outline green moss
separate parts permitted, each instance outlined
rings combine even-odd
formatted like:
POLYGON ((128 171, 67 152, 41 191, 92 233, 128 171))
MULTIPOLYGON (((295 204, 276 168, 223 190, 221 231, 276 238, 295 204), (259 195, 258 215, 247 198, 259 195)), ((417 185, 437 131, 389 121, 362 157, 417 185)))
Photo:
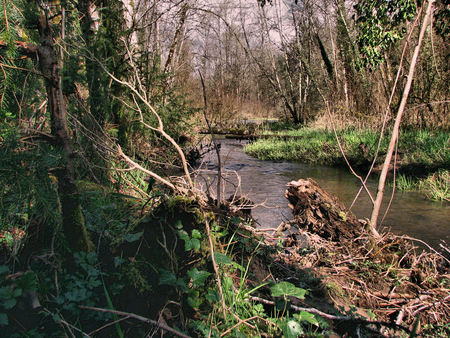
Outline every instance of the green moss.
POLYGON ((345 293, 343 289, 338 285, 334 283, 331 282, 326 284, 325 289, 326 292, 331 298, 336 297, 342 298, 345 297, 345 293))
POLYGON ((91 252, 94 248, 93 244, 88 237, 83 214, 80 206, 76 206, 78 207, 71 208, 67 216, 67 220, 63 222, 65 227, 64 230, 65 235, 73 252, 91 252))
POLYGON ((169 210, 174 211, 176 207, 182 207, 184 208, 189 206, 198 201, 196 199, 181 195, 179 195, 170 199, 167 204, 169 210))
POLYGON ((93 192, 91 191, 99 192, 104 192, 104 193, 108 192, 106 188, 103 186, 99 184, 92 182, 84 180, 79 180, 76 185, 79 192, 93 192))

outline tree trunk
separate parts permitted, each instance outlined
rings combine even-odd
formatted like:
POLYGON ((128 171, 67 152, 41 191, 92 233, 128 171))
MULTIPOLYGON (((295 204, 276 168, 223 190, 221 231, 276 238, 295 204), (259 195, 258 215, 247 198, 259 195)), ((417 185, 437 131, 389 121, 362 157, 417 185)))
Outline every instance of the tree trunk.
POLYGON ((421 45, 427 26, 427 24, 432 12, 432 7, 435 0, 429 0, 427 10, 424 18, 416 47, 411 61, 407 82, 405 86, 395 122, 390 142, 380 177, 378 187, 376 199, 373 208, 371 218, 371 226, 373 230, 377 227, 378 218, 383 197, 386 178, 398 138, 400 124, 413 79, 416 64, 420 50, 421 45))
MULTIPOLYGON (((89 109, 91 113, 98 121, 99 125, 103 126, 105 119, 104 111, 101 109, 100 98, 102 97, 101 92, 101 85, 99 75, 100 67, 97 67, 96 62, 89 58, 85 58, 86 73, 89 95, 88 104, 89 102, 89 109)), ((92 44, 95 34, 95 30, 94 19, 92 15, 94 12, 95 5, 89 0, 78 1, 77 8, 80 14, 81 29, 87 50, 92 50, 92 44)))
POLYGON ((52 145, 56 148, 61 148, 65 150, 65 162, 55 172, 58 182, 58 189, 63 217, 63 229, 66 237, 73 252, 85 251, 86 252, 92 250, 93 245, 88 238, 83 215, 81 209, 78 199, 78 191, 75 183, 72 159, 74 154, 72 144, 67 125, 67 114, 65 108, 65 104, 61 89, 61 80, 54 53, 52 30, 48 18, 42 13, 39 22, 39 31, 41 39, 41 45, 37 49, 41 71, 45 78, 45 82, 48 99, 48 107, 51 117, 51 132, 55 140, 52 145))

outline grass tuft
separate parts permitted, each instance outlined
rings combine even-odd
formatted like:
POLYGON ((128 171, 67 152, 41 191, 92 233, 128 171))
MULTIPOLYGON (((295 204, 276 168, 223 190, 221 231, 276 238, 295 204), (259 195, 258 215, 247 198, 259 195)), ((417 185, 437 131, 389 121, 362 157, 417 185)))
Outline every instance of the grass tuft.
POLYGON ((428 195, 432 200, 439 201, 446 201, 450 202, 450 171, 446 170, 439 170, 439 171, 427 177, 427 178, 422 184, 424 188, 428 190, 428 195))

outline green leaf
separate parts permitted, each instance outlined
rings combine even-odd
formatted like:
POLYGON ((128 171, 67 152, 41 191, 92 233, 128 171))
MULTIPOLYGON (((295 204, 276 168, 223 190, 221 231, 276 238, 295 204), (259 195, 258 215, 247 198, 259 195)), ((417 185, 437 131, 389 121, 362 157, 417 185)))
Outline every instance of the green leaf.
POLYGON ((192 237, 195 238, 201 239, 202 237, 200 231, 196 229, 193 229, 192 232, 192 237))
POLYGON ((310 313, 306 311, 301 311, 300 314, 295 313, 293 316, 295 318, 300 322, 302 321, 306 321, 318 327, 319 327, 319 323, 314 314, 310 313))
POLYGON ((188 251, 192 249, 193 248, 197 249, 195 250, 200 250, 201 246, 201 244, 199 240, 200 239, 194 238, 193 237, 190 241, 190 243, 191 249, 185 251, 188 251))
POLYGON ((297 321, 292 320, 288 320, 288 321, 283 322, 280 326, 283 332, 285 338, 296 338, 304 333, 300 325, 297 321))
POLYGON ((145 232, 137 232, 139 233, 131 234, 127 234, 124 238, 124 240, 128 242, 132 242, 136 241, 140 239, 144 233, 145 232))
POLYGON ((6 286, 1 288, 0 289, 0 300, 4 300, 12 298, 12 290, 10 286, 6 286))
POLYGON ((17 304, 17 300, 13 298, 10 299, 6 300, 5 300, 3 304, 3 307, 6 309, 11 309, 17 304))
POLYGON ((0 313, 0 325, 4 326, 5 325, 9 325, 8 317, 7 314, 3 313, 0 313))
POLYGON ((281 282, 271 287, 272 296, 274 297, 283 296, 283 297, 292 296, 300 299, 304 299, 305 298, 306 290, 299 288, 295 287, 293 284, 286 282, 281 282))
POLYGON ((185 276, 182 278, 178 278, 176 282, 176 286, 179 287, 180 291, 183 292, 187 293, 189 292, 188 283, 190 279, 189 280, 189 276, 185 276))
POLYGON ((185 240, 189 240, 190 238, 188 234, 185 230, 180 230, 177 232, 179 237, 181 238, 179 239, 185 240))
POLYGON ((114 258, 114 264, 116 268, 122 264, 126 262, 127 262, 127 260, 118 256, 117 256, 115 257, 114 258))
POLYGON ((34 272, 31 271, 24 274, 18 279, 16 281, 16 286, 24 290, 37 290, 37 286, 36 285, 37 281, 36 276, 34 272))
POLYGON ((199 291, 190 289, 188 295, 189 295, 187 299, 188 304, 193 308, 199 308, 202 302, 199 298, 199 291))
POLYGON ((170 286, 176 285, 177 281, 177 279, 175 275, 171 272, 166 270, 162 270, 161 274, 159 276, 159 284, 157 285, 172 285, 170 286))
POLYGON ((214 259, 217 264, 220 264, 229 265, 233 263, 231 259, 227 256, 223 254, 218 252, 214 252, 214 259))
POLYGON ((0 275, 1 275, 10 271, 8 266, 4 265, 1 265, 3 266, 0 266, 0 275))
POLYGON ((57 323, 60 323, 61 322, 61 318, 59 314, 53 314, 52 316, 53 320, 57 323))
POLYGON ((201 246, 199 239, 195 238, 190 238, 186 231, 182 230, 179 230, 178 233, 180 239, 184 240, 185 244, 185 251, 191 251, 189 250, 195 249, 199 250, 201 246))
POLYGON ((176 227, 174 228, 180 229, 184 228, 183 227, 181 220, 177 220, 179 221, 176 221, 174 225, 176 227))
POLYGON ((188 274, 192 279, 193 286, 194 288, 200 286, 202 286, 206 280, 211 274, 211 273, 202 270, 200 271, 196 268, 195 268, 188 272, 188 274))
POLYGON ((23 292, 24 291, 20 288, 15 288, 17 289, 14 289, 13 293, 13 297, 16 298, 21 296, 23 292))
POLYGON ((207 292, 206 298, 209 302, 214 303, 215 303, 220 301, 220 296, 218 292, 212 289, 208 289, 208 294, 207 292))

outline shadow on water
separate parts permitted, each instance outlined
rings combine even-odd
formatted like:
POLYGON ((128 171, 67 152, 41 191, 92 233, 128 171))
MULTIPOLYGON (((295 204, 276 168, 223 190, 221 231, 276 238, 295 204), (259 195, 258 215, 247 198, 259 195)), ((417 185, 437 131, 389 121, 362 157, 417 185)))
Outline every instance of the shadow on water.
MULTIPOLYGON (((360 188, 361 182, 346 169, 287 162, 262 161, 246 155, 243 151, 245 142, 233 140, 221 140, 221 153, 222 169, 226 179, 223 193, 226 198, 235 193, 236 187, 238 187, 237 195, 246 195, 256 204, 264 204, 264 206, 259 206, 252 211, 254 217, 261 228, 275 228, 282 222, 293 218, 284 195, 287 183, 293 180, 306 179, 310 177, 318 182, 325 190, 339 198, 347 207, 351 205, 360 188)), ((425 241, 435 248, 439 248, 439 244, 443 239, 450 243, 450 207, 449 203, 434 202, 427 199, 423 193, 396 191, 389 211, 380 228, 387 228, 399 235, 407 235, 425 241)), ((214 185, 217 179, 217 159, 214 152, 210 152, 205 156, 200 175, 196 183, 204 187, 208 184, 211 191, 216 191, 214 185)), ((361 219, 370 217, 372 205, 367 193, 362 191, 352 210, 355 215, 361 219)), ((385 202, 380 215, 380 220, 382 219, 392 193, 392 189, 387 187, 385 191, 385 202)), ((374 197, 376 192, 377 180, 371 179, 368 183, 368 187, 374 197)))

